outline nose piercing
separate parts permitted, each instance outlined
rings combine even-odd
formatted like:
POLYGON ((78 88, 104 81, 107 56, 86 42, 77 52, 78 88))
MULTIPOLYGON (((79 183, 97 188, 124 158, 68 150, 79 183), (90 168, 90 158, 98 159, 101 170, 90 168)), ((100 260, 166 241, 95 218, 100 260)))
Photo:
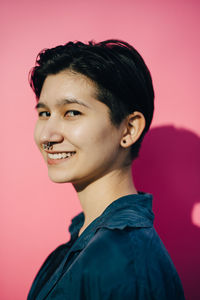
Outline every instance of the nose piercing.
POLYGON ((53 150, 53 144, 50 142, 43 144, 43 149, 46 150, 53 150))

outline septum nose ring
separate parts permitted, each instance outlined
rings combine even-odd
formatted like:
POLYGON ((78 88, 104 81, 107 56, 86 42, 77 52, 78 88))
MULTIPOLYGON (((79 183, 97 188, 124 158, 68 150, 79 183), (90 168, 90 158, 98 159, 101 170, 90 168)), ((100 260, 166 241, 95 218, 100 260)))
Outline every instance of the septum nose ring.
POLYGON ((53 144, 50 142, 43 144, 43 149, 46 150, 53 150, 53 144))

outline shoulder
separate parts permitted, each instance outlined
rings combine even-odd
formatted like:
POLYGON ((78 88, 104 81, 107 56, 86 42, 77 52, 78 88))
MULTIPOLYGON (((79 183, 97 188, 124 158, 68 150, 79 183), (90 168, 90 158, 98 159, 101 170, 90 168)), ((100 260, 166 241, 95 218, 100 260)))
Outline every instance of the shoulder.
MULTIPOLYGON (((84 273, 87 278, 93 281, 97 280, 99 285, 106 291, 118 291, 116 295, 127 293, 136 296, 135 293, 140 292, 143 298, 137 299, 152 299, 154 294, 155 299, 170 299, 165 297, 169 291, 169 285, 172 292, 171 299, 175 299, 173 295, 180 292, 182 296, 182 289, 180 281, 170 257, 162 242, 153 227, 147 228, 127 228, 121 230, 117 229, 111 230, 104 228, 100 229, 91 240, 87 246, 83 251, 81 257, 83 260, 84 273), (152 297, 148 296, 146 295, 152 295, 152 297)), ((176 299, 184 299, 182 297, 176 299)))
POLYGON ((152 258, 153 255, 157 259, 161 253, 162 258, 170 258, 163 244, 158 235, 153 227, 145 228, 139 228, 127 227, 122 230, 120 229, 112 229, 102 228, 96 232, 94 236, 83 251, 88 254, 91 254, 91 258, 94 253, 98 254, 98 259, 113 261, 113 260, 117 259, 119 265, 130 261, 142 258, 148 264, 148 258, 152 258))
MULTIPOLYGON (((83 250, 81 254, 81 259, 83 263, 85 262, 84 270, 90 270, 94 268, 94 272, 100 275, 106 272, 105 277, 114 276, 114 278, 117 273, 118 279, 120 274, 124 277, 130 276, 135 277, 136 272, 137 273, 141 274, 141 270, 148 267, 149 259, 152 258, 153 253, 152 247, 152 243, 156 244, 154 230, 153 228, 141 228, 143 229, 129 228, 128 227, 122 230, 102 228, 96 232, 94 236, 83 250)), ((159 248, 157 244, 156 247, 159 248)), ((157 248, 157 253, 159 251, 157 248)))

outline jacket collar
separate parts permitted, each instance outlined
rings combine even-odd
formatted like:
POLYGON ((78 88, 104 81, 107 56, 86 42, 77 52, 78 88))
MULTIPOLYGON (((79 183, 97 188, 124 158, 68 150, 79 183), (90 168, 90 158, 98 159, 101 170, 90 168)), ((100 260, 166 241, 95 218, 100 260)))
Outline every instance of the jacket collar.
MULTIPOLYGON (((110 204, 99 217, 94 220, 85 230, 78 239, 73 248, 73 251, 82 250, 88 242, 95 233, 95 232, 101 228, 116 229, 123 229, 126 227, 152 227, 153 225, 154 215, 152 211, 152 195, 150 194, 139 192, 139 194, 134 194, 128 195, 121 197, 110 204)), ((82 211, 80 214, 73 218, 69 229, 71 236, 71 241, 77 239, 79 231, 82 226, 84 222, 84 215, 82 211)))

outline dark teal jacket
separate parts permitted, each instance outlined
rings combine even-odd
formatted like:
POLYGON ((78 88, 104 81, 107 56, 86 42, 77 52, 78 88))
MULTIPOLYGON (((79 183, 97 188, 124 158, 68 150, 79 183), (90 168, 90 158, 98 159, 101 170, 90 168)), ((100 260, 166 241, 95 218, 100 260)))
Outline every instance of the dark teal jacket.
POLYGON ((73 219, 69 230, 71 234, 71 238, 69 242, 57 248, 46 260, 36 277, 34 281, 28 296, 28 300, 41 300, 45 299, 68 300, 127 300, 131 299, 136 300, 184 300, 184 295, 181 283, 178 275, 168 253, 158 235, 153 227, 152 198, 151 194, 145 194, 141 193, 137 195, 129 195, 119 198, 108 206, 100 217, 94 220, 78 238, 79 231, 84 221, 84 215, 81 213, 73 219))

